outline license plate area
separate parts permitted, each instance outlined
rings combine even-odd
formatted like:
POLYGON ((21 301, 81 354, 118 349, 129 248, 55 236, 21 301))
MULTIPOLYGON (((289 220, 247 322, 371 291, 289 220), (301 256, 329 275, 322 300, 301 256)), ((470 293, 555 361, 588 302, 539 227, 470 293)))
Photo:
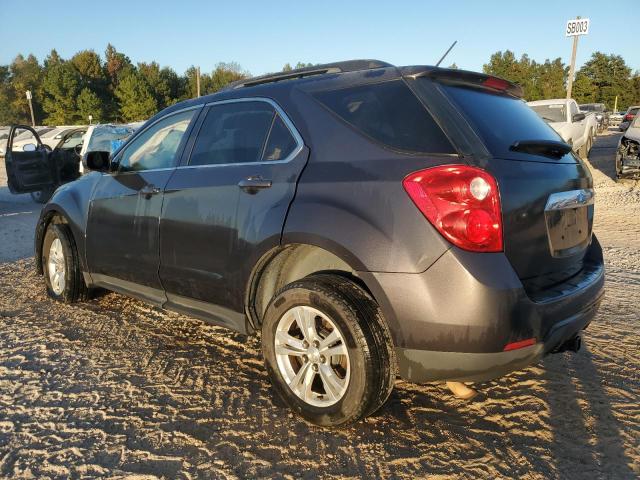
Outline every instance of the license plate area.
POLYGON ((594 194, 592 189, 584 189, 567 192, 563 192, 551 195, 545 209, 545 216, 550 250, 552 257, 563 257, 570 256, 582 250, 588 246, 590 239, 593 214, 593 206, 594 194))

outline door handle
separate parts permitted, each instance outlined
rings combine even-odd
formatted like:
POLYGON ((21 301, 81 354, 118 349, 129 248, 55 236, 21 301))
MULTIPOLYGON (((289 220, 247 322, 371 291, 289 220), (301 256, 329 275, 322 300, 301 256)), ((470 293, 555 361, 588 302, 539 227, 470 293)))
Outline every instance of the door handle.
POLYGON ((150 199, 152 195, 153 195, 161 193, 161 189, 152 184, 147 184, 139 190, 139 194, 144 195, 145 199, 150 199))
POLYGON ((250 176, 238 182, 238 187, 250 194, 256 194, 259 190, 269 188, 272 186, 272 180, 264 179, 262 176, 258 175, 256 176, 250 176))

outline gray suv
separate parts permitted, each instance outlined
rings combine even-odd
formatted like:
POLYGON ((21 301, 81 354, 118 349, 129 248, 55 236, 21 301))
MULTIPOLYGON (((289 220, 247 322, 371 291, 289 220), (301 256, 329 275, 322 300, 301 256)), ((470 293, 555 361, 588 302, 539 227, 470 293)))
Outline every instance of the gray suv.
MULTIPOLYGON (((593 233, 593 182, 587 167, 521 99, 521 89, 505 80, 477 73, 424 66, 396 67, 380 61, 359 60, 324 65, 241 81, 215 94, 179 103, 157 114, 112 154, 92 151, 86 158, 90 173, 57 189, 42 211, 35 238, 36 264, 51 298, 68 303, 87 299, 95 288, 107 288, 250 335, 261 332, 264 361, 275 389, 305 420, 321 426, 343 426, 376 412, 390 396, 397 375, 410 382, 448 382, 455 393, 467 395, 463 382, 483 382, 535 363, 546 353, 579 349, 581 332, 592 320, 603 294, 604 272, 601 247, 593 233)), ((39 147, 29 152, 9 152, 6 159, 10 189, 16 192, 40 190, 54 180, 49 153, 39 147)))

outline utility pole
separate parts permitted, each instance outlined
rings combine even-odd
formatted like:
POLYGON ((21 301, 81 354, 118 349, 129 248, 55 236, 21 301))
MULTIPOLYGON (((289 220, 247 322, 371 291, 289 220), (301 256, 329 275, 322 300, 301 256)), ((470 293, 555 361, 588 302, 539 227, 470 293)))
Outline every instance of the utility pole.
POLYGON ((30 90, 28 90, 24 93, 26 93, 26 97, 28 101, 30 110, 32 126, 35 127, 34 112, 33 113, 32 98, 32 94, 30 90))
MULTIPOLYGON (((569 99, 571 98, 575 69, 575 64, 578 42, 579 36, 575 35, 573 39, 573 43, 571 60, 568 80, 567 89, 567 94, 566 98, 569 99)), ((581 17, 577 17, 578 19, 581 17)))
POLYGON ((566 98, 570 99, 572 95, 572 91, 575 72, 575 65, 577 50, 579 36, 588 34, 590 19, 583 19, 579 16, 574 20, 568 20, 566 28, 566 36, 573 36, 573 43, 571 60, 569 74, 567 82, 567 94, 566 98))
POLYGON ((613 112, 616 113, 617 113, 618 109, 617 111, 618 95, 615 96, 614 107, 613 112))
POLYGON ((196 70, 196 83, 197 97, 200 97, 200 67, 198 66, 196 70))

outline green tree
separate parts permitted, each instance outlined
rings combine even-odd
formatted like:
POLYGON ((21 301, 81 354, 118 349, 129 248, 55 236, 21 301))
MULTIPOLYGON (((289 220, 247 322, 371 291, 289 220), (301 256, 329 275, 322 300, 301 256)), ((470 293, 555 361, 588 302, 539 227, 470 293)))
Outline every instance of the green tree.
MULTIPOLYGON (((579 104, 586 103, 596 103, 598 98, 596 86, 593 83, 590 78, 583 73, 578 72, 573 83, 572 90, 572 96, 579 104)), ((613 108, 613 103, 610 107, 613 108)))
POLYGON ((186 78, 180 76, 172 69, 168 67, 165 67, 160 70, 160 76, 165 84, 168 86, 168 95, 164 101, 164 105, 167 106, 174 104, 185 96, 187 83, 186 78))
POLYGON ((10 82, 10 72, 8 66, 0 66, 0 125, 6 125, 14 123, 15 115, 11 108, 13 91, 12 90, 10 82))
POLYGON ((182 96, 181 83, 176 72, 167 67, 161 69, 157 62, 145 63, 138 63, 138 70, 148 84, 160 110, 176 102, 178 98, 182 96))
POLYGON ((215 68, 210 77, 210 82, 208 86, 207 93, 213 93, 223 88, 231 83, 248 77, 249 73, 243 70, 240 65, 234 62, 229 63, 218 63, 215 68))
POLYGON ((624 106, 628 106, 632 101, 632 94, 630 89, 631 71, 621 56, 612 54, 608 55, 601 52, 596 52, 592 54, 591 59, 582 66, 578 72, 579 75, 583 75, 589 79, 595 88, 595 102, 606 104, 608 108, 613 108, 616 94, 624 106))
POLYGON ((72 124, 79 120, 76 105, 76 98, 80 92, 81 84, 81 79, 80 75, 71 63, 66 61, 51 65, 47 70, 45 76, 43 83, 43 91, 44 95, 43 104, 44 110, 47 115, 45 121, 50 124, 72 124))
POLYGON ((104 112, 104 104, 97 94, 85 86, 80 92, 77 98, 77 115, 82 123, 89 122, 89 115, 92 115, 92 123, 98 123, 104 121, 105 117, 104 112))
POLYGON ((105 105, 108 117, 116 120, 119 114, 119 105, 115 95, 115 91, 119 84, 120 79, 135 69, 130 60, 125 54, 118 52, 114 46, 109 43, 105 51, 105 60, 104 67, 107 80, 107 88, 105 92, 105 105))
POLYGON ((56 50, 52 49, 50 53, 45 59, 43 63, 44 63, 44 68, 45 70, 51 66, 62 62, 63 61, 56 50))
POLYGON ((283 66, 282 71, 285 72, 291 71, 295 69, 306 68, 314 66, 315 65, 311 63, 297 62, 297 64, 293 67, 288 63, 287 63, 283 66))
POLYGON ((543 98, 562 98, 565 94, 565 81, 567 69, 559 57, 551 62, 548 58, 542 65, 531 59, 524 53, 518 61, 512 51, 508 50, 504 52, 497 52, 492 55, 488 63, 483 66, 483 72, 504 78, 517 84, 523 88, 525 99, 530 100, 535 100, 543 98))
POLYGON ((111 84, 114 88, 118 85, 120 77, 132 69, 133 69, 133 65, 128 57, 122 53, 118 52, 114 46, 109 43, 105 51, 105 69, 111 84))
POLYGON ((91 50, 82 50, 74 55, 70 60, 71 63, 76 69, 80 75, 84 83, 93 87, 96 82, 102 82, 106 79, 101 60, 98 54, 91 50))
POLYGON ((142 75, 136 71, 130 71, 120 79, 119 83, 115 90, 115 95, 118 101, 119 107, 119 111, 123 120, 128 121, 137 121, 146 119, 155 114, 158 110, 158 105, 148 84, 142 75))
POLYGON ((568 69, 559 57, 552 61, 546 59, 544 64, 538 64, 537 69, 536 89, 537 99, 563 98, 566 94, 565 83, 568 73, 568 69))
POLYGON ((41 123, 42 119, 42 100, 40 86, 42 81, 43 71, 35 56, 30 54, 26 59, 21 55, 17 56, 9 67, 10 75, 11 73, 10 84, 11 91, 9 108, 13 113, 17 122, 30 124, 31 120, 28 102, 26 98, 26 90, 32 91, 33 97, 32 102, 36 124, 41 123))

